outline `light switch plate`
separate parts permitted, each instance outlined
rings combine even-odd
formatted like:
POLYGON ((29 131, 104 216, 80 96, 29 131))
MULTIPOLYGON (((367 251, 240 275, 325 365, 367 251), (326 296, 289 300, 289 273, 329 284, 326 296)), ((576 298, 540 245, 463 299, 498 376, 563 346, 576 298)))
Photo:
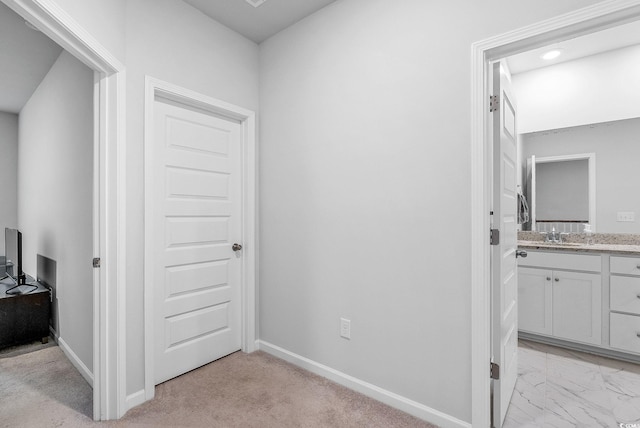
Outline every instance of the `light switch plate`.
POLYGON ((635 222, 635 212, 617 212, 617 221, 620 222, 635 222))

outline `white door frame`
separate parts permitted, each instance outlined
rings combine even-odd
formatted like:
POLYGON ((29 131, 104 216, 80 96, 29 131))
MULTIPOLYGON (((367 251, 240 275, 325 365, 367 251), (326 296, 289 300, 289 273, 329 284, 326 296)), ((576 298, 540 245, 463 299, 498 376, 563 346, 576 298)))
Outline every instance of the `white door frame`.
POLYGON ((94 159, 93 240, 94 256, 101 258, 102 268, 94 270, 93 297, 93 397, 94 420, 117 419, 124 414, 126 376, 125 367, 126 358, 125 347, 124 302, 125 275, 124 271, 125 261, 125 141, 124 111, 125 99, 125 79, 124 66, 84 28, 70 16, 54 0, 0 0, 95 72, 94 97, 94 159))
POLYGON ((241 142, 242 146, 242 237, 243 251, 241 274, 241 350, 248 353, 256 351, 256 290, 257 224, 256 209, 257 205, 256 174, 256 121, 254 112, 167 82, 147 76, 145 84, 145 130, 144 141, 145 153, 144 157, 145 167, 145 223, 144 300, 145 400, 153 399, 155 392, 154 359, 154 325, 153 321, 154 303, 153 295, 154 291, 153 271, 154 261, 152 220, 153 214, 153 156, 154 100, 158 97, 200 109, 228 119, 240 121, 242 132, 241 142))
POLYGON ((562 40, 596 31, 635 20, 640 19, 640 0, 605 0, 594 5, 472 44, 471 121, 471 179, 470 188, 472 197, 471 206, 471 301, 472 395, 472 427, 488 427, 490 423, 490 383, 489 372, 491 352, 490 346, 491 334, 490 323, 491 309, 490 252, 489 238, 492 176, 491 163, 492 144, 490 139, 489 92, 490 62, 511 55, 562 40))

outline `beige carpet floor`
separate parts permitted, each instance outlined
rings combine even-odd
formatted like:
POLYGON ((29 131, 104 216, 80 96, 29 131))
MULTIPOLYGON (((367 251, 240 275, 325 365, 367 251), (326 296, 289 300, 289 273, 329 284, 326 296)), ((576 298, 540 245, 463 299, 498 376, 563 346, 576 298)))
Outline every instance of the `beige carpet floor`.
POLYGON ((335 427, 434 427, 427 423, 262 352, 250 354, 236 353, 157 386, 155 399, 131 410, 120 421, 97 423, 91 421, 91 390, 56 346, 28 354, 0 359, 0 427, 80 427, 93 426, 116 427, 335 427))

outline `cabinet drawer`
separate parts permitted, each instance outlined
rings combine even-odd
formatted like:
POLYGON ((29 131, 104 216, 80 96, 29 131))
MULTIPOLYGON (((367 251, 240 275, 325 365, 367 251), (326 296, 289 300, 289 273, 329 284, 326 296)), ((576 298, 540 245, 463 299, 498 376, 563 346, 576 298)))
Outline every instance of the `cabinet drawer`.
POLYGON ((570 254, 553 252, 543 252, 527 250, 528 257, 518 259, 518 266, 539 267, 553 269, 577 270, 582 271, 600 272, 602 263, 601 255, 570 254))
POLYGON ((610 347, 630 352, 640 353, 640 330, 640 316, 612 313, 610 315, 610 347))
POLYGON ((627 312, 640 315, 640 277, 625 277, 613 275, 611 276, 610 295, 610 309, 613 311, 627 312))
POLYGON ((640 276, 640 257, 627 257, 611 256, 611 273, 627 274, 632 275, 636 275, 640 276))

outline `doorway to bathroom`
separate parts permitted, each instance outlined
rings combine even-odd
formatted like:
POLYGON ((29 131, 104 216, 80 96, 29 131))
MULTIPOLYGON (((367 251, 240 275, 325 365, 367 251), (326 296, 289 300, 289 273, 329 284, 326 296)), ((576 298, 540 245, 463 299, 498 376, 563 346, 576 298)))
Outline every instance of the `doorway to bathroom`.
MULTIPOLYGON (((490 423, 492 412, 495 417, 492 426, 506 426, 510 423, 506 416, 508 412, 513 390, 508 386, 503 385, 501 381, 518 375, 517 363, 509 368, 510 372, 505 372, 505 366, 500 367, 500 374, 495 366, 496 353, 501 351, 507 356, 514 342, 505 335, 501 340, 493 333, 491 319, 504 320, 508 317, 492 316, 494 310, 506 309, 498 306, 495 302, 510 302, 505 298, 496 300, 495 295, 504 297, 504 286, 509 270, 501 272, 507 276, 495 281, 490 272, 496 261, 495 254, 501 254, 503 258, 512 257, 510 263, 515 264, 515 250, 497 251, 490 246, 492 224, 495 207, 494 193, 492 189, 493 177, 504 172, 501 162, 496 162, 494 166, 491 116, 493 89, 493 64, 508 57, 614 27, 619 27, 636 20, 640 15, 640 1, 609 2, 591 7, 478 43, 473 45, 473 115, 472 119, 473 181, 472 269, 473 287, 472 305, 473 355, 473 408, 472 419, 474 425, 485 426, 490 423), (491 390, 503 395, 491 397, 491 390), (491 369, 495 370, 492 377, 499 379, 490 379, 491 369)), ((506 225, 511 230, 500 230, 500 245, 510 246, 517 239, 515 222, 506 225)), ((556 354, 545 349, 543 360, 556 358, 556 354)), ((496 331, 508 331, 505 326, 494 325, 496 331)), ((511 303, 517 310, 517 301, 511 303)), ((519 349, 518 354, 528 353, 519 349)), ((521 343, 521 349, 528 344, 521 343)), ((503 109, 501 117, 504 123, 503 109)))

